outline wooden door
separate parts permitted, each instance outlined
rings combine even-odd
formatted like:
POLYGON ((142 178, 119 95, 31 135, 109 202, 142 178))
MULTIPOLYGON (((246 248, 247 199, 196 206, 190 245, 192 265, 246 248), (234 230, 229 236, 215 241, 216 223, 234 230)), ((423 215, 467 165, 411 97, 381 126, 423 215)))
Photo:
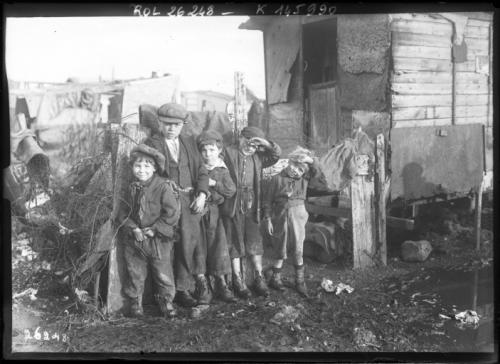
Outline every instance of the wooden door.
POLYGON ((336 82, 329 82, 325 83, 310 85, 308 90, 309 128, 309 146, 319 154, 325 153, 332 145, 338 142, 341 138, 341 132, 338 108, 339 104, 337 96, 337 89, 336 82))

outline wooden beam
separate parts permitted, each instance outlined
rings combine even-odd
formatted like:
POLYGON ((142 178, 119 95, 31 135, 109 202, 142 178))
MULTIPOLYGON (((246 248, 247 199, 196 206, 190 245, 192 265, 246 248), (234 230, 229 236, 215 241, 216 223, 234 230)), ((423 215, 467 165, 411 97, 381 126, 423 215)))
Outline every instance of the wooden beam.
POLYGON ((402 229, 407 230, 413 230, 415 227, 415 223, 414 219, 400 218, 399 217, 387 216, 387 226, 394 228, 402 229))
POLYGON ((480 250, 481 238, 481 229, 482 207, 482 195, 484 184, 484 177, 479 187, 475 197, 476 206, 475 207, 475 226, 474 230, 475 234, 476 250, 480 250))
MULTIPOLYGON (((422 71, 445 72, 451 72, 452 65, 450 60, 427 59, 421 58, 415 58, 403 57, 393 57, 394 70, 399 71, 422 71)), ((467 68, 464 70, 471 71, 475 71, 475 63, 474 65, 474 69, 471 70, 467 68)), ((464 64, 468 62, 466 62, 458 64, 464 64)))
POLYGON ((448 47, 427 46, 399 45, 394 45, 392 48, 392 53, 394 57, 414 57, 430 59, 447 60, 451 60, 451 49, 448 43, 448 47))
MULTIPOLYGON (((376 238, 375 235, 375 211, 374 207, 375 201, 375 194, 374 179, 367 176, 357 174, 353 179, 351 183, 352 222, 353 234, 353 261, 354 268, 364 268, 374 265, 375 245, 376 238)), ((363 165, 362 156, 359 155, 355 158, 358 165, 358 170, 361 170, 360 165, 363 165)))
POLYGON ((383 265, 387 265, 387 251, 386 228, 386 211, 385 186, 388 181, 386 181, 385 164, 385 142, 383 134, 378 134, 376 142, 376 161, 377 191, 376 195, 377 201, 377 239, 379 256, 383 265))
POLYGON ((451 37, 453 30, 451 24, 440 23, 433 21, 420 21, 400 19, 395 19, 391 25, 391 30, 400 32, 404 32, 421 34, 425 34, 441 36, 446 36, 451 37))

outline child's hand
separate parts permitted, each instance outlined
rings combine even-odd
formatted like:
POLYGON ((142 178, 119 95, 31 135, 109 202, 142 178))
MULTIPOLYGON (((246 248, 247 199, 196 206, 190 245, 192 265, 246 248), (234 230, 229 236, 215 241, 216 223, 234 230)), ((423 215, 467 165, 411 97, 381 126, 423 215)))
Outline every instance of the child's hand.
POLYGON ((265 219, 267 220, 267 230, 269 234, 269 235, 273 235, 274 229, 272 222, 270 218, 265 219))
POLYGON ((197 214, 198 214, 202 213, 205 205, 206 197, 205 193, 200 193, 196 199, 191 203, 190 207, 193 212, 197 214))
POLYGON ((150 228, 148 227, 143 230, 144 235, 145 235, 151 238, 155 236, 155 232, 150 228))
POLYGON ((135 238, 137 241, 141 242, 146 239, 145 238, 143 232, 140 228, 135 228, 133 231, 135 238))
POLYGON ((215 186, 216 185, 216 181, 213 179, 209 178, 209 183, 207 184, 211 187, 215 186))

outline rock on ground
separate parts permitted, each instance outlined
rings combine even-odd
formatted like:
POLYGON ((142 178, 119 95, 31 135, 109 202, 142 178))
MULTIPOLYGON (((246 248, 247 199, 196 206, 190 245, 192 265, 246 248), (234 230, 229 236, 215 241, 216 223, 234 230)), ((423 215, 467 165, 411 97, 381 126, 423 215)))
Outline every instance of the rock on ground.
POLYGON ((422 262, 426 260, 432 251, 432 247, 429 241, 425 240, 415 241, 408 240, 402 243, 401 250, 401 256, 404 261, 411 262, 422 262))

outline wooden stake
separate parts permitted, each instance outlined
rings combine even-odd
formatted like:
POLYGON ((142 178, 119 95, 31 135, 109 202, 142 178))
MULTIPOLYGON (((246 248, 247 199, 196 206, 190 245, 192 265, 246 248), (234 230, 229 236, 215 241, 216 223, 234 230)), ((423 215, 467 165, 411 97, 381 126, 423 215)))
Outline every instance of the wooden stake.
POLYGON ((248 117, 246 113, 246 88, 244 82, 244 76, 242 72, 235 72, 234 76, 235 90, 234 116, 235 118, 234 132, 235 142, 238 140, 241 129, 247 126, 248 121, 248 117))
POLYGON ((385 142, 383 134, 378 134, 377 137, 376 147, 377 165, 376 164, 377 178, 377 236, 378 248, 380 259, 383 265, 387 265, 387 252, 386 229, 386 209, 385 190, 386 186, 385 163, 385 142))
MULTIPOLYGON (((363 268, 374 265, 375 243, 376 239, 375 234, 375 220, 374 197, 375 195, 374 180, 369 178, 365 175, 356 175, 351 182, 352 219, 353 237, 353 248, 354 268, 363 268)), ((356 156, 356 161, 358 165, 360 164, 361 156, 356 156)))
POLYGON ((476 250, 480 250, 481 236, 481 229, 482 207, 482 195, 484 184, 485 179, 484 180, 484 176, 478 189, 477 193, 475 197, 476 206, 475 211, 475 232, 476 246, 476 250))

